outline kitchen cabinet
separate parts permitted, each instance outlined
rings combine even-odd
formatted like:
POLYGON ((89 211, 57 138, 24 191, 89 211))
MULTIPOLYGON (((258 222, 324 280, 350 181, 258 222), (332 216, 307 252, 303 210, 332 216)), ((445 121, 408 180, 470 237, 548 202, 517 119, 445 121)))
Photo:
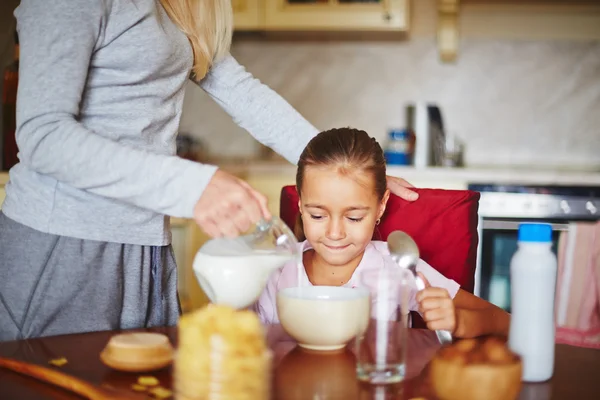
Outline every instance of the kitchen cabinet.
POLYGON ((232 5, 234 20, 234 30, 249 31, 262 29, 264 24, 264 0, 232 0, 232 5))
POLYGON ((459 52, 460 38, 514 40, 548 40, 591 41, 600 40, 600 2, 596 0, 523 0, 519 1, 509 0, 437 0, 437 43, 441 60, 445 62, 456 61, 459 52))
POLYGON ((264 2, 265 12, 265 30, 322 31, 404 31, 408 29, 409 23, 408 12, 409 0, 260 0, 264 2))

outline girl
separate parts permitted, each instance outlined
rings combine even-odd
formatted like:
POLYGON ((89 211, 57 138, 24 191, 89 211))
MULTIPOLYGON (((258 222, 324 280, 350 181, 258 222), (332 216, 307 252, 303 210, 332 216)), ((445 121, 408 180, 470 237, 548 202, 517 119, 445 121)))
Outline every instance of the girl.
MULTIPOLYGON (((296 183, 300 197, 299 206, 301 215, 297 232, 299 239, 307 238, 300 246, 303 256, 302 284, 341 286, 352 287, 358 285, 358 274, 366 269, 399 268, 389 255, 386 243, 371 241, 374 229, 384 212, 390 191, 386 188, 386 170, 383 152, 379 144, 364 131, 347 128, 324 131, 311 140, 301 155, 298 165, 296 183)), ((472 337, 487 334, 508 334, 509 315, 495 306, 459 288, 457 283, 445 277, 421 260, 416 269, 428 283, 425 289, 411 296, 408 309, 419 311, 430 330, 448 330, 458 337, 472 337)), ((265 324, 278 322, 275 301, 277 291, 285 287, 298 286, 298 267, 292 261, 273 274, 265 290, 254 307, 265 324)))

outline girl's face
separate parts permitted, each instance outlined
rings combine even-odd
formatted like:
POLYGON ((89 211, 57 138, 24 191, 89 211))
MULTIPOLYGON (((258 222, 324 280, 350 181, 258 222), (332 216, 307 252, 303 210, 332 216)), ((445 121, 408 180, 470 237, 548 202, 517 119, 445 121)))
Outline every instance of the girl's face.
POLYGON ((380 201, 375 191, 375 182, 371 175, 351 171, 346 174, 339 173, 337 167, 322 167, 310 166, 305 168, 301 196, 299 203, 306 238, 313 247, 315 251, 327 264, 335 266, 344 266, 362 257, 365 248, 370 243, 377 220, 383 215, 390 192, 385 193, 384 198, 380 201))

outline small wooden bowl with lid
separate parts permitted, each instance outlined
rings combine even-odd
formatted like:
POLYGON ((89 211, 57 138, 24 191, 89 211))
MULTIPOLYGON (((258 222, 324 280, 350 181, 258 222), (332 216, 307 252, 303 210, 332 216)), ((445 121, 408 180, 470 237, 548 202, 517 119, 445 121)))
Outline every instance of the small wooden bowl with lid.
POLYGON ((518 397, 521 386, 522 363, 519 356, 512 352, 507 346, 503 338, 495 337, 484 337, 486 338, 461 340, 439 350, 430 365, 430 379, 437 396, 440 400, 513 400, 518 397))
POLYGON ((100 355, 101 361, 109 367, 117 370, 129 372, 146 372, 160 369, 165 367, 172 363, 174 355, 173 348, 167 336, 161 334, 140 332, 138 333, 126 333, 113 336, 109 341, 100 355))

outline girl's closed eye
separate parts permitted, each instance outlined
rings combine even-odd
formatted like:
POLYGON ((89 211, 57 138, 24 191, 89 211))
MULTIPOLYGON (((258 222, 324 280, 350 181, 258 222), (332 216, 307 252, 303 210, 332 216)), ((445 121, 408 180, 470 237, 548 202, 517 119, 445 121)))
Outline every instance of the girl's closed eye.
POLYGON ((320 220, 324 218, 324 216, 320 215, 318 215, 310 214, 311 219, 316 220, 320 220))
POLYGON ((365 218, 363 217, 348 217, 346 218, 352 222, 360 222, 365 218))

